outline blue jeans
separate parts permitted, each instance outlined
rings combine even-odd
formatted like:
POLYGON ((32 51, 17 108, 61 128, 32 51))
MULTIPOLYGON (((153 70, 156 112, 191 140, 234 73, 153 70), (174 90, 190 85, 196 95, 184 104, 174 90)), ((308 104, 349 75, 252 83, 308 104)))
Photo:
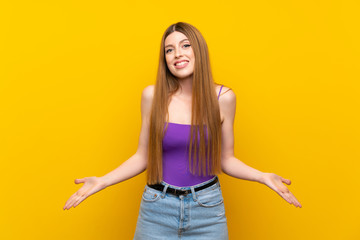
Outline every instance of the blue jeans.
POLYGON ((214 178, 202 183, 188 187, 179 187, 170 185, 164 182, 161 182, 165 187, 163 191, 152 189, 146 184, 142 197, 135 233, 134 240, 177 240, 181 239, 186 240, 228 240, 228 231, 222 194, 219 182, 199 191, 195 192, 194 188, 204 185, 214 180, 216 176, 214 178), (191 190, 190 194, 177 196, 166 192, 167 187, 183 190, 191 190))

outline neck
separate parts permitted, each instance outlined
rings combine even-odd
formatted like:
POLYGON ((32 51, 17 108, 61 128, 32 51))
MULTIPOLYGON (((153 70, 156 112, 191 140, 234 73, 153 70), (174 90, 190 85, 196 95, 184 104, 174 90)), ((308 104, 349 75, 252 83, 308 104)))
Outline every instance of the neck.
POLYGON ((179 95, 182 95, 186 97, 191 97, 192 95, 192 89, 193 77, 192 75, 186 78, 178 79, 180 86, 179 95))

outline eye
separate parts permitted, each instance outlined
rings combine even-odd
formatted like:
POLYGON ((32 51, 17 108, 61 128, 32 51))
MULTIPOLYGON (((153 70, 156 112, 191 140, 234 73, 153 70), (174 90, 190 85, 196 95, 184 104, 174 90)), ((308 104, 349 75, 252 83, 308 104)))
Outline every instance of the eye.
POLYGON ((192 46, 189 44, 184 44, 184 47, 188 46, 186 47, 188 47, 192 46))
POLYGON ((168 51, 173 49, 169 49, 164 52, 168 53, 170 52, 168 51))

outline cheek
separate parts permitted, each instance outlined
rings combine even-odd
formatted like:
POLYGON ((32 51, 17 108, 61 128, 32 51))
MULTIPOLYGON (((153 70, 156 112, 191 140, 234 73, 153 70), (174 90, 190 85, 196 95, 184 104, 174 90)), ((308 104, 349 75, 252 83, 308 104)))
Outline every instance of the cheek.
POLYGON ((193 53, 191 56, 192 63, 193 62, 194 64, 195 60, 195 57, 193 53))
POLYGON ((192 65, 195 66, 195 58, 196 57, 192 56, 192 65))
POLYGON ((168 67, 170 67, 170 60, 167 58, 165 58, 165 61, 168 67))

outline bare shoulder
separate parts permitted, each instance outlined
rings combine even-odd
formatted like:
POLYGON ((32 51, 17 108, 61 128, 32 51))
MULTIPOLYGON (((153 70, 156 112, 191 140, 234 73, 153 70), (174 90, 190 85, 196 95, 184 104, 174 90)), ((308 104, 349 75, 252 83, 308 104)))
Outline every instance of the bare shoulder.
POLYGON ((227 87, 224 86, 219 97, 219 102, 222 103, 228 104, 232 103, 236 101, 236 97, 235 93, 231 88, 227 87))
POLYGON ((227 86, 223 86, 221 93, 219 97, 219 104, 220 110, 222 117, 222 121, 225 121, 226 123, 230 123, 231 126, 235 116, 236 106, 236 96, 234 92, 231 88, 227 86))
POLYGON ((146 118, 149 116, 151 109, 154 93, 155 85, 149 85, 143 89, 141 99, 141 106, 142 118, 146 118))
POLYGON ((148 100, 147 101, 152 99, 154 94, 155 86, 156 85, 151 85, 147 86, 143 89, 142 93, 142 97, 144 100, 148 100))
POLYGON ((236 96, 233 90, 228 86, 223 85, 222 89, 221 88, 221 85, 217 85, 216 88, 218 94, 220 90, 220 88, 221 90, 221 91, 219 98, 219 103, 221 103, 228 104, 233 102, 236 101, 236 96))

